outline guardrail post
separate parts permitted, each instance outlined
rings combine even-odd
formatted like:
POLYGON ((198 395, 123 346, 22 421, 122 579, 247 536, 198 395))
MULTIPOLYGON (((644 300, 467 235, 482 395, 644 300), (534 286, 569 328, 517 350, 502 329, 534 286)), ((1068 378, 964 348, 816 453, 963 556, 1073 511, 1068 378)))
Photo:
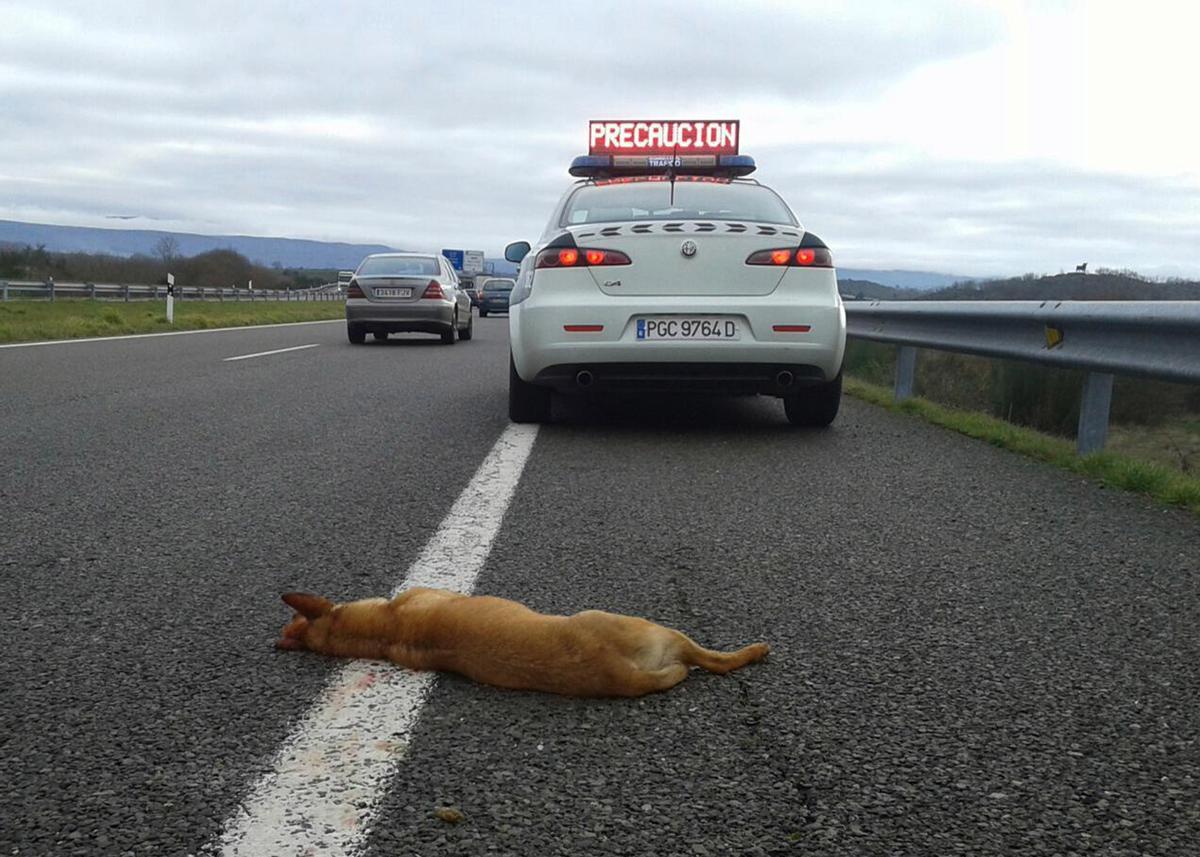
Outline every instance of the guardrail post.
POLYGON ((124 302, 128 303, 130 300, 130 288, 129 284, 125 284, 123 288, 123 296, 124 302))
POLYGON ((48 295, 49 301, 53 302, 55 299, 55 285, 52 277, 47 280, 46 285, 48 291, 48 295))
POLYGON ((89 290, 89 297, 94 300, 96 297, 96 287, 94 283, 88 282, 86 284, 89 290))
POLYGON ((916 355, 916 348, 912 346, 898 346, 894 393, 894 400, 898 402, 903 401, 913 396, 915 377, 916 355))
POLYGON ((206 299, 206 291, 204 287, 199 287, 199 299, 202 301, 206 299))
POLYGON ((1077 454, 1084 455, 1103 450, 1107 438, 1113 382, 1113 374, 1089 372, 1086 376, 1083 388, 1077 434, 1077 454))

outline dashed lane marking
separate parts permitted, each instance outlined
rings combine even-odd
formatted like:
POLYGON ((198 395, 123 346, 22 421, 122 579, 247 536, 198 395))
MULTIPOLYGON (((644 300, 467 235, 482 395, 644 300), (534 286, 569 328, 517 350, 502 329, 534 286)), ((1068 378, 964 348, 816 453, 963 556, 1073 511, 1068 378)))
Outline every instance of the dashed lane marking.
POLYGON ((318 347, 320 344, 307 344, 304 345, 278 349, 250 354, 224 358, 223 362, 237 361, 295 351, 318 347))
MULTIPOLYGON (((381 662, 353 661, 339 671, 285 742, 270 771, 253 788, 209 851, 228 857, 320 854, 324 857, 345 857, 360 854, 383 797, 408 747, 412 731, 436 678, 432 673, 411 671, 381 662)), ((535 441, 538 427, 512 424, 502 434, 393 595, 414 586, 435 586, 469 593, 487 557, 535 441)))

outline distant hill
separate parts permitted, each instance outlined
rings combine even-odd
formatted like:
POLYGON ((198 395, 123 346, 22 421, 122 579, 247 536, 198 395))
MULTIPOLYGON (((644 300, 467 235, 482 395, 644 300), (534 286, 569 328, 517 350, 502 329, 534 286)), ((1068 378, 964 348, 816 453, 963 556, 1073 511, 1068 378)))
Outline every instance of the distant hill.
MULTIPOLYGON (((178 243, 178 254, 185 256, 193 256, 216 249, 232 249, 257 264, 269 267, 277 264, 285 268, 340 269, 354 268, 368 254, 400 249, 378 244, 340 243, 288 238, 232 235, 210 235, 153 230, 62 226, 0 220, 0 245, 44 247, 51 252, 76 252, 110 254, 118 256, 155 255, 155 245, 165 236, 172 236, 178 243)), ((884 286, 918 289, 940 288, 967 279, 960 276, 920 271, 839 269, 839 278, 871 281, 884 286)), ((486 260, 495 274, 516 274, 516 266, 504 260, 490 257, 486 260)), ((457 246, 451 237, 447 246, 457 246)))
POLYGON ((98 253, 122 256, 155 255, 155 245, 165 236, 172 236, 178 243, 178 254, 185 256, 193 256, 216 249, 232 249, 257 264, 293 268, 341 269, 354 267, 368 254, 394 250, 386 245, 338 243, 300 239, 228 235, 207 235, 166 231, 61 226, 0 220, 0 242, 19 245, 44 246, 48 251, 98 253))
POLYGON ((839 281, 846 280, 868 281, 879 285, 902 289, 924 290, 947 287, 956 283, 972 281, 977 278, 923 271, 852 269, 839 267, 838 271, 839 281))
POLYGON ((1200 282, 1178 279, 1161 282, 1151 281, 1129 271, 1114 271, 1101 269, 1095 273, 1067 273, 1040 277, 1032 275, 1015 278, 970 282, 920 294, 915 298, 923 300, 1200 300, 1200 282))
MULTIPOLYGON (((231 235, 211 235, 153 230, 62 226, 0 220, 0 247, 44 246, 47 251, 59 253, 80 252, 128 257, 137 255, 156 256, 155 245, 166 236, 173 237, 178 244, 178 255, 191 257, 217 249, 232 249, 256 264, 269 267, 334 270, 355 268, 368 254, 400 250, 386 245, 327 242, 303 239, 231 235)), ((496 274, 515 274, 516 266, 502 259, 487 258, 485 262, 496 274)))
POLYGON ((914 298, 924 293, 913 289, 901 289, 866 280, 844 278, 839 270, 838 283, 839 291, 844 298, 855 300, 900 300, 914 298))

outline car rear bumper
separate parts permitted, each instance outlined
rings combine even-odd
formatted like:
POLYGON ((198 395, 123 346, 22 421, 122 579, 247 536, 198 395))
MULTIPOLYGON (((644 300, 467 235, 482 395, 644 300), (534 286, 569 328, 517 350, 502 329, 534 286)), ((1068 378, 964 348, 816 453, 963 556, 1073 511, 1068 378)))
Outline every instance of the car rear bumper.
POLYGON ((845 349, 846 327, 844 308, 836 298, 815 299, 808 303, 793 296, 770 295, 756 298, 690 298, 686 302, 647 298, 562 303, 529 299, 510 310, 510 340, 517 373, 528 381, 562 389, 564 374, 574 375, 584 368, 591 371, 598 390, 602 379, 611 386, 654 388, 657 375, 664 389, 745 387, 747 392, 778 392, 774 379, 780 370, 792 372, 792 383, 814 383, 832 379, 840 372, 845 349), (726 341, 665 341, 636 339, 637 319, 648 316, 721 316, 738 318, 742 338, 726 341), (805 332, 776 331, 775 325, 807 325, 805 332), (567 332, 567 325, 601 326, 601 330, 567 332))
POLYGON ((363 299, 353 299, 346 302, 346 322, 364 325, 368 331, 409 332, 425 332, 438 333, 446 330, 452 325, 455 306, 452 302, 433 300, 391 304, 363 299))
POLYGON ((559 364, 545 368, 535 376, 533 383, 562 392, 613 392, 757 394, 782 396, 799 389, 829 380, 821 368, 809 364, 694 362, 620 363, 590 362, 582 364, 559 364))

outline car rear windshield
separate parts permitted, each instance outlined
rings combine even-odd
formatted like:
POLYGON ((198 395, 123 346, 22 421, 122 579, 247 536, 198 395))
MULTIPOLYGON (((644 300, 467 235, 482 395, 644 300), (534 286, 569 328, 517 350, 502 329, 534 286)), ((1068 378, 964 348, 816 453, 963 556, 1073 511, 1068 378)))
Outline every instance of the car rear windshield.
POLYGON ((366 258, 356 272, 356 276, 439 276, 440 270, 437 261, 432 257, 385 257, 366 258))
POLYGON ((484 284, 484 291, 489 291, 510 292, 514 285, 513 281, 505 280, 491 280, 484 284))
POLYGON ((561 225, 623 221, 672 220, 724 220, 796 224, 795 218, 781 199, 771 190, 760 185, 728 182, 679 180, 673 183, 661 180, 582 185, 568 201, 561 225))

